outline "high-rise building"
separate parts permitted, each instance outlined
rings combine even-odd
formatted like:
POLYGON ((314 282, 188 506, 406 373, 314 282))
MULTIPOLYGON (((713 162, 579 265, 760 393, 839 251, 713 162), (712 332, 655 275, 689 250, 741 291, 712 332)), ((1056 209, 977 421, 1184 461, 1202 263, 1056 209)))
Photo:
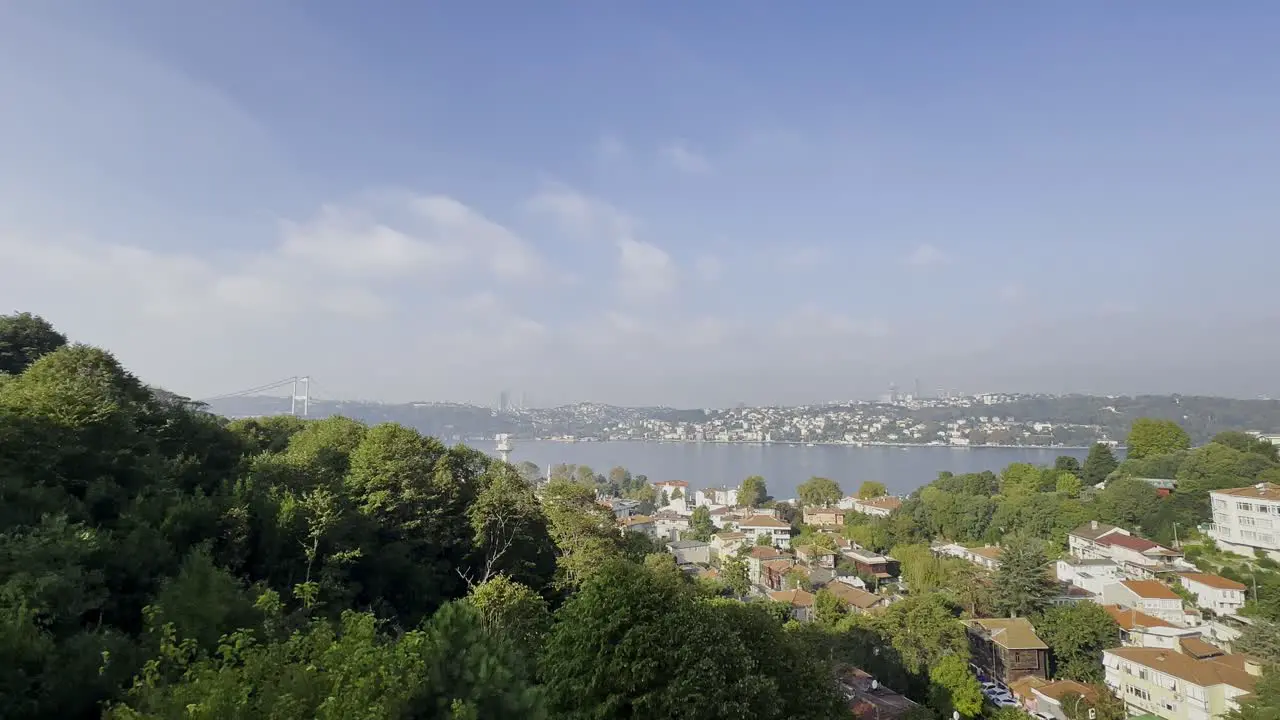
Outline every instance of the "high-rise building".
POLYGON ((500 392, 498 406, 498 411, 501 413, 507 413, 510 409, 510 395, 508 391, 504 390, 500 392))

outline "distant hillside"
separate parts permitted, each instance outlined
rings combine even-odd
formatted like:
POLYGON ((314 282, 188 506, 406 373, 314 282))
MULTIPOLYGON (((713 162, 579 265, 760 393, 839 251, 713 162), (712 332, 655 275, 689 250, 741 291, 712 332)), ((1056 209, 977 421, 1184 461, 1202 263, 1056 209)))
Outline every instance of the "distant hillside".
MULTIPOLYGON (((1121 397, 1025 395, 1004 403, 987 405, 974 401, 966 405, 907 407, 900 405, 858 405, 893 418, 908 418, 931 424, 988 416, 1011 417, 1022 423, 1042 422, 1057 425, 1090 426, 1098 429, 1098 436, 1123 441, 1133 420, 1142 416, 1174 420, 1184 427, 1196 443, 1206 442, 1216 433, 1230 429, 1280 433, 1280 401, 1188 396, 1149 396, 1121 397)), ((342 415, 370 423, 389 421, 404 424, 425 433, 448 439, 488 437, 501 432, 529 438, 568 435, 583 437, 602 436, 621 426, 637 427, 648 421, 699 425, 742 410, 682 410, 660 407, 632 408, 590 403, 500 413, 488 407, 449 403, 388 403, 315 401, 309 410, 312 417, 342 415)), ((249 396, 210 402, 211 411, 233 417, 288 413, 289 401, 283 398, 249 396)), ((828 406, 772 410, 776 412, 811 415, 850 406, 828 406)))

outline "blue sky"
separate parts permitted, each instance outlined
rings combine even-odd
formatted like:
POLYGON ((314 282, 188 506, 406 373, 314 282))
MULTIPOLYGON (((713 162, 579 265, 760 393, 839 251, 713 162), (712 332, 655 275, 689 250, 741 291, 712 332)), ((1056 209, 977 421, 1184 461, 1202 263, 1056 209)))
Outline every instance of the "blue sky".
POLYGON ((546 2, 353 3, 336 1, 230 0, 218 3, 41 1, 0 6, 0 308, 39 311, 76 338, 110 348, 145 379, 197 397, 310 373, 331 396, 492 402, 504 387, 544 404, 582 400, 687 406, 828 400, 877 395, 892 382, 934 389, 1279 394, 1276 272, 1280 245, 1280 6, 1269 2, 990 3, 546 2))

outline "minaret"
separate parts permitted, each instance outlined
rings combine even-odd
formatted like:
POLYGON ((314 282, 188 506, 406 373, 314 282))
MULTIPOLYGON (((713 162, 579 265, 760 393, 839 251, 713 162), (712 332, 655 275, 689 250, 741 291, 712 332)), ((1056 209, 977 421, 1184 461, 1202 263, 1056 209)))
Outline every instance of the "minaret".
POLYGON ((496 435, 496 440, 497 444, 496 448, 503 462, 509 462, 509 454, 512 449, 508 434, 504 433, 496 435))

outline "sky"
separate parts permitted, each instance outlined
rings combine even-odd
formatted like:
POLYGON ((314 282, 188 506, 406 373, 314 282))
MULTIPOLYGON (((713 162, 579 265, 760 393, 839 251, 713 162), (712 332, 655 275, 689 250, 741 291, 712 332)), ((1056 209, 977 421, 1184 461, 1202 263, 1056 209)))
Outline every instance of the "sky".
POLYGON ((537 405, 584 401, 685 407, 802 403, 873 397, 890 387, 925 390, 1280 395, 1280 122, 1280 5, 1270 0, 1017 3, 782 3, 753 0, 350 2, 343 0, 116 1, 0 0, 0 309, 40 313, 75 340, 107 348, 145 381, 200 399, 308 374, 324 398, 495 403, 502 389, 537 405))

